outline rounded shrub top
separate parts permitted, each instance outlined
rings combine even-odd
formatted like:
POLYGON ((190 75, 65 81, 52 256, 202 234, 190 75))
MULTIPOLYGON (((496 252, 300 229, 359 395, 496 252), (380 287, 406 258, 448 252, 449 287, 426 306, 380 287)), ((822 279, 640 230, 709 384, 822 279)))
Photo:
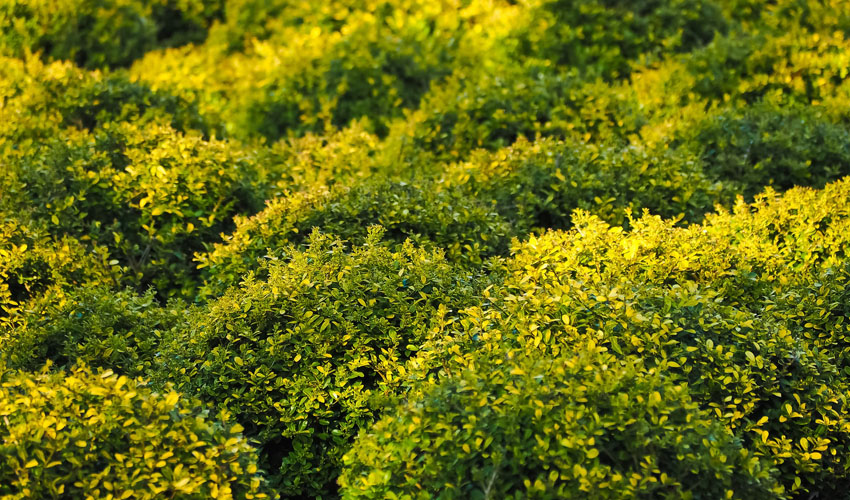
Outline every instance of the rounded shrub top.
POLYGON ((477 284, 472 273, 460 273, 440 253, 417 248, 409 242, 394 251, 381 244, 382 230, 371 227, 364 244, 348 250, 336 239, 314 231, 306 250, 290 247, 211 304, 163 353, 164 375, 183 390, 194 393, 216 407, 232 411, 248 434, 261 442, 262 460, 283 495, 333 495, 341 457, 360 427, 369 424, 382 406, 375 399, 397 386, 404 373, 403 364, 417 350, 424 332, 437 318, 450 313, 446 305, 459 308, 471 303, 477 284))
POLYGON ((475 367, 430 387, 362 433, 345 459, 345 468, 340 480, 343 498, 450 499, 525 498, 668 498, 673 499, 774 498, 776 490, 768 469, 691 399, 685 386, 676 385, 662 375, 663 369, 646 370, 638 361, 619 358, 591 342, 576 346, 576 354, 547 359, 543 357, 478 359, 475 367))
POLYGON ((173 392, 162 394, 152 393, 143 383, 115 375, 110 371, 95 374, 85 367, 57 374, 18 372, 0 366, 0 496, 7 498, 100 498, 260 499, 272 497, 256 465, 256 454, 240 433, 241 427, 221 424, 199 409, 199 403, 173 392))

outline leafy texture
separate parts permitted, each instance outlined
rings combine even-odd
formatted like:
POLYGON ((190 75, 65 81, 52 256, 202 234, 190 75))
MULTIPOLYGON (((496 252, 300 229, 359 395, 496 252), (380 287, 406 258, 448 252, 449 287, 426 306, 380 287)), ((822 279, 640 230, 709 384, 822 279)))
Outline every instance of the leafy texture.
POLYGON ((264 479, 257 471, 255 452, 241 436, 239 427, 224 425, 209 418, 191 401, 182 400, 177 393, 154 394, 137 382, 108 372, 94 373, 85 368, 58 374, 15 372, 4 368, 0 373, 0 408, 3 457, 0 469, 0 492, 7 498, 76 498, 118 496, 141 498, 270 498, 264 479))
POLYGON ((817 499, 846 497, 850 484, 848 327, 850 272, 850 0, 15 0, 0 0, 0 387, 0 497, 7 498, 522 498, 817 499))

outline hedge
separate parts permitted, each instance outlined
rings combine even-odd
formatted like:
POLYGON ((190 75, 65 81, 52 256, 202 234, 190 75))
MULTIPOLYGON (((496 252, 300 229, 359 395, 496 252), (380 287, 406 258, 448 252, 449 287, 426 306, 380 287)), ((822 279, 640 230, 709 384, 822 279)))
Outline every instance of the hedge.
POLYGON ((83 67, 96 68, 111 66, 126 66, 149 50, 160 47, 204 40, 209 22, 217 13, 213 2, 207 6, 199 0, 133 0, 129 1, 107 0, 59 1, 37 0, 4 0, 0 5, 0 23, 7 27, 0 39, 0 54, 19 56, 30 53, 39 53, 49 59, 70 60, 83 67))
POLYGON ((34 219, 44 222, 54 235, 68 234, 91 240, 108 248, 126 271, 127 282, 141 290, 153 284, 161 294, 189 296, 194 284, 193 253, 203 249, 203 242, 229 227, 233 216, 240 213, 251 213, 261 206, 266 184, 263 173, 254 166, 253 153, 215 139, 205 140, 198 132, 181 135, 168 126, 156 123, 141 125, 122 122, 107 124, 93 132, 69 128, 44 141, 21 143, 7 151, 5 157, 12 181, 4 188, 8 195, 0 203, 12 210, 29 212, 34 219))
POLYGON ((712 41, 716 34, 725 32, 728 25, 716 3, 709 0, 637 1, 605 0, 584 0, 580 1, 544 0, 533 14, 526 33, 521 33, 520 50, 552 61, 560 65, 576 67, 591 74, 613 79, 629 75, 631 65, 641 57, 654 57, 692 50, 712 41))
MULTIPOLYGON (((239 0, 0 0, 0 120, 0 380, 14 380, 13 406, 31 386, 58 387, 64 374, 101 393, 100 369, 125 377, 135 409, 181 390, 187 400, 162 406, 162 426, 176 426, 181 410, 204 419, 204 443, 229 442, 233 425, 245 430, 226 475, 184 441, 171 457, 232 496, 337 497, 562 497, 843 498, 848 486, 848 283, 847 253, 850 8, 849 0, 522 0, 334 0, 323 2, 239 0)), ((91 482, 119 470, 97 456, 54 496, 50 474, 31 479, 10 497, 119 495, 91 482)), ((39 412, 78 412, 74 395, 19 420, 37 426, 39 412)), ((151 438, 117 433, 123 446, 146 446, 151 438)), ((66 424, 113 429, 88 415, 66 424)), ((213 496, 198 483, 187 496, 213 496)), ((159 471, 138 468, 148 485, 159 471)), ((84 400, 98 411, 115 405, 84 400)), ((130 496, 171 494, 132 490, 130 496)))
POLYGON ((55 300, 79 286, 90 284, 109 285, 117 279, 118 273, 112 266, 108 250, 101 247, 90 248, 75 238, 69 237, 52 237, 42 228, 34 224, 16 221, 8 213, 0 211, 0 324, 5 325, 18 321, 18 316, 32 309, 37 310, 47 297, 55 300))
POLYGON ((163 394, 153 393, 139 381, 117 376, 110 371, 94 372, 82 367, 66 373, 29 373, 0 367, 0 429, 2 456, 0 460, 0 494, 5 498, 105 498, 257 499, 273 497, 256 465, 256 453, 242 436, 239 426, 222 424, 197 407, 197 402, 171 391, 163 394))
POLYGON ((843 449, 850 444, 844 413, 847 311, 845 304, 850 271, 843 259, 848 247, 847 233, 850 184, 846 178, 819 191, 797 188, 778 198, 769 192, 750 206, 739 202, 734 213, 711 215, 705 224, 676 229, 673 221, 647 216, 632 221, 630 233, 587 214, 577 214, 575 229, 529 238, 503 266, 505 282, 487 293, 479 306, 468 309, 445 330, 432 331, 407 368, 409 390, 422 392, 446 375, 476 367, 480 360, 509 348, 539 360, 568 355, 590 340, 619 357, 638 356, 649 370, 658 368, 675 383, 686 383, 693 401, 724 425, 760 459, 767 459, 786 495, 813 494, 838 495, 847 479, 843 449))
POLYGON ((446 189, 434 182, 378 181, 331 189, 322 188, 307 192, 287 195, 271 201, 263 211, 253 217, 236 219, 237 228, 210 252, 197 255, 198 265, 204 271, 205 283, 201 290, 201 296, 215 296, 237 283, 243 275, 258 268, 263 260, 276 259, 289 244, 305 245, 313 228, 340 237, 355 245, 363 244, 368 237, 368 227, 381 224, 385 231, 383 243, 395 248, 401 248, 408 239, 421 246, 445 249, 448 260, 463 264, 481 264, 483 259, 507 249, 510 230, 506 222, 489 205, 469 197, 467 192, 457 189, 446 189))
POLYGON ((478 358, 474 367, 439 382, 388 415, 358 437, 356 445, 345 457, 346 467, 340 479, 342 498, 534 498, 778 498, 768 462, 757 458, 690 397, 686 386, 673 384, 661 366, 648 370, 635 358, 622 359, 590 341, 576 346, 576 354, 549 358, 478 358))
POLYGON ((43 306, 35 310, 19 314, 12 328, 0 335, 0 356, 8 367, 23 370, 37 371, 49 360, 54 368, 68 368, 79 363, 98 368, 109 369, 116 373, 132 377, 145 376, 157 363, 160 345, 172 329, 182 326, 184 305, 175 301, 165 307, 159 305, 152 290, 141 296, 130 290, 116 292, 104 286, 93 287, 89 286, 68 291, 60 298, 48 296, 43 306))
POLYGON ((702 151, 701 157, 708 175, 716 179, 727 179, 735 191, 749 198, 760 192, 764 186, 771 186, 782 191, 798 185, 819 187, 850 173, 850 132, 847 128, 831 123, 812 111, 795 109, 780 109, 765 105, 756 105, 739 110, 731 110, 709 120, 702 126, 693 131, 694 141, 702 151))
POLYGON ((306 250, 289 247, 267 265, 267 277, 258 279, 249 274, 238 288, 233 288, 202 311, 163 353, 160 379, 173 380, 182 391, 195 394, 215 408, 231 412, 249 437, 260 440, 262 463, 270 473, 276 488, 285 496, 333 496, 342 455, 361 426, 368 424, 382 407, 381 396, 403 376, 403 364, 418 348, 422 335, 439 314, 444 316, 471 302, 480 283, 472 273, 458 273, 439 252, 425 251, 407 243, 395 252, 380 243, 383 231, 372 227, 364 245, 347 250, 340 241, 314 231, 306 250), (453 309, 442 309, 449 303, 453 309))

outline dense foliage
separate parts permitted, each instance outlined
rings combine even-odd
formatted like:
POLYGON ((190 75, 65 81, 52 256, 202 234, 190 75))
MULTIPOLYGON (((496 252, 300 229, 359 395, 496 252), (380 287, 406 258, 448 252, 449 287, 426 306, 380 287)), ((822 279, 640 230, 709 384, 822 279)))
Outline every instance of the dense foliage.
POLYGON ((0 498, 732 498, 787 499, 845 498, 850 487, 850 259, 850 2, 844 0, 338 0, 311 2, 290 0, 0 0, 0 498))
POLYGON ((141 383, 107 371, 96 374, 80 366, 65 374, 18 372, 4 368, 0 374, 0 414, 3 418, 2 465, 0 469, 0 492, 4 498, 193 498, 250 499, 269 498, 270 494, 256 464, 256 453, 240 434, 241 428, 210 419, 191 399, 186 400, 173 391, 162 395, 152 392, 141 383))
POLYGON ((376 409, 372 398, 397 379, 407 359, 417 350, 429 325, 442 313, 442 304, 470 305, 475 289, 474 277, 458 273, 439 253, 416 248, 408 241, 395 253, 378 244, 383 232, 372 227, 364 245, 347 251, 343 244, 315 231, 305 251, 287 247, 280 258, 268 264, 261 280, 249 274, 242 284, 215 301, 180 334, 164 357, 179 386, 233 413, 249 434, 259 439, 264 461, 275 476, 281 493, 319 495, 335 479, 341 455, 359 428, 370 422, 376 409))

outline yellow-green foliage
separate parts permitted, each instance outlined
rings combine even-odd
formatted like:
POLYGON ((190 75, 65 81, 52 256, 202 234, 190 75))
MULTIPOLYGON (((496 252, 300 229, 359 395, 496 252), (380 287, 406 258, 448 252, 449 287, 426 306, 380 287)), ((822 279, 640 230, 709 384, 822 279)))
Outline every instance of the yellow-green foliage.
POLYGON ((89 249, 78 240, 67 236, 58 238, 52 237, 39 227, 17 222, 6 213, 0 212, 0 325, 10 322, 21 310, 38 309, 37 301, 47 295, 53 300, 63 296, 65 292, 86 284, 110 284, 118 275, 109 262, 108 251, 101 247, 89 249))
POLYGON ((240 286, 210 304, 204 314, 191 319, 189 328, 175 338, 172 347, 162 357, 168 379, 175 380, 181 390, 194 393, 215 407, 229 410, 246 429, 246 434, 260 440, 263 461, 280 492, 288 496, 332 495, 341 457, 359 428, 370 422, 383 405, 375 398, 404 375, 403 362, 419 348, 421 337, 437 314, 440 304, 468 305, 478 284, 473 275, 457 273, 440 254, 405 245, 394 253, 379 243, 383 231, 372 227, 365 244, 349 251, 339 242, 314 231, 307 250, 288 248, 264 269, 264 280, 248 276, 240 286))
POLYGON ((171 391, 164 394, 153 393, 140 382, 108 371, 94 373, 85 368, 58 374, 19 372, 0 367, 0 451, 0 496, 11 499, 38 498, 107 498, 256 499, 272 497, 256 465, 256 453, 241 435, 242 428, 212 420, 197 406, 197 402, 171 391))
POLYGON ((577 68, 592 74, 610 78, 626 75, 630 72, 630 65, 639 59, 687 51, 710 42, 717 32, 724 32, 728 25, 715 2, 708 0, 537 0, 529 3, 533 5, 528 26, 519 29, 520 51, 551 60, 556 63, 577 68))
MULTIPOLYGON (((240 137, 261 135, 273 139, 292 133, 320 132, 331 126, 344 126, 354 119, 367 117, 375 133, 386 133, 388 119, 400 116, 403 109, 417 107, 430 82, 450 73, 451 64, 464 58, 467 45, 463 40, 469 26, 479 22, 486 25, 489 16, 497 15, 479 4, 502 4, 488 1, 477 2, 459 12, 453 2, 441 0, 370 1, 355 6, 348 2, 321 3, 233 1, 227 4, 227 23, 211 36, 211 42, 203 47, 151 53, 134 66, 133 74, 158 89, 196 96, 203 112, 222 117, 227 122, 228 132, 240 137), (264 28, 264 11, 292 12, 277 26, 264 28), (247 34, 261 35, 269 29, 274 33, 258 39, 240 40, 247 34), (233 53, 227 49, 234 44, 244 44, 244 51, 233 53)), ((477 39, 484 38, 476 29, 472 34, 477 39)))
POLYGON ((750 30, 762 29, 767 30, 785 30, 801 27, 808 29, 814 29, 825 28, 830 30, 845 29, 850 25, 850 17, 847 10, 847 0, 823 0, 816 2, 807 2, 799 0, 780 0, 769 2, 761 2, 757 0, 716 0, 717 4, 722 7, 724 14, 731 19, 742 22, 745 27, 750 30))
POLYGON ((469 161, 452 165, 443 174, 443 183, 462 186, 471 196, 490 202, 500 214, 509 219, 518 236, 526 234, 532 228, 564 228, 570 225, 571 212, 578 208, 590 211, 609 221, 619 223, 625 222, 625 209, 648 209, 655 213, 670 216, 684 215, 690 220, 698 220, 716 204, 729 196, 731 191, 716 178, 702 171, 700 160, 687 151, 671 151, 663 147, 649 148, 627 145, 617 141, 602 144, 567 141, 539 140, 532 143, 522 140, 510 147, 491 153, 470 154, 469 161))
POLYGON ((115 121, 133 121, 139 123, 162 121, 182 132, 193 129, 208 133, 212 128, 199 114, 195 105, 177 97, 152 90, 143 84, 130 81, 124 73, 87 72, 65 62, 45 63, 35 58, 17 59, 0 57, 0 96, 5 100, 0 112, 3 121, 0 125, 0 137, 13 143, 33 139, 44 139, 56 133, 58 125, 92 131, 100 125, 115 121))
POLYGON ((486 203, 481 203, 461 189, 446 189, 434 182, 407 183, 402 181, 382 181, 357 184, 349 188, 321 189, 306 193, 299 193, 272 201, 265 210, 252 217, 237 219, 237 230, 224 237, 224 244, 216 244, 212 252, 198 255, 199 265, 204 270, 205 284, 201 291, 203 295, 220 293, 246 273, 257 268, 263 259, 277 259, 287 244, 302 244, 315 226, 355 244, 362 244, 368 237, 368 227, 374 224, 381 225, 386 231, 383 243, 399 248, 409 240, 421 246, 443 248, 450 261, 468 264, 481 264, 483 259, 506 249, 511 229, 508 223, 486 203))
POLYGON ((785 8, 797 13, 790 17, 799 21, 800 25, 773 27, 769 26, 740 33, 716 40, 705 49, 694 53, 686 62, 690 70, 699 80, 693 89, 700 94, 716 99, 741 98, 751 103, 766 96, 777 97, 784 100, 814 104, 847 100, 848 56, 846 34, 850 24, 847 14, 850 4, 845 0, 818 2, 800 2, 794 0, 779 3, 778 12, 766 13, 764 17, 770 23, 785 23, 789 18, 785 8))
POLYGON ((776 498, 778 491, 767 468, 769 462, 759 460, 690 397, 686 386, 673 384, 663 365, 647 369, 637 358, 617 356, 591 341, 575 345, 576 354, 551 358, 525 357, 518 359, 482 356, 467 370, 443 380, 363 432, 345 459, 346 467, 340 479, 343 498, 611 498, 668 498, 672 499, 713 498, 776 498))
POLYGON ((200 0, 3 0, 0 4, 0 25, 5 26, 0 39, 0 53, 17 56, 36 52, 51 59, 70 60, 81 66, 92 68, 108 66, 126 66, 149 50, 158 47, 203 40, 208 22, 217 12, 212 1, 208 7, 200 0))
MULTIPOLYGON (((435 330, 408 366, 413 391, 427 396, 435 367, 451 378, 462 370, 494 372, 478 366, 483 360, 561 357, 582 350, 590 339, 620 359, 640 358, 648 371, 658 370, 675 383, 687 383, 690 396, 768 466, 787 494, 818 493, 838 495, 847 479, 846 449, 850 442, 850 425, 844 412, 848 383, 846 377, 847 288, 850 283, 850 268, 843 259, 850 244, 850 180, 844 180, 817 191, 796 188, 779 199, 768 193, 751 206, 740 203, 734 212, 710 216, 705 224, 676 229, 672 222, 649 216, 632 221, 629 234, 586 214, 578 214, 577 227, 569 232, 552 232, 517 246, 514 257, 504 262, 505 283, 490 291, 482 305, 468 309, 446 329, 435 330)), ((366 453, 350 463, 367 475, 381 467, 366 453)), ((397 493, 407 490, 402 476, 392 476, 388 487, 397 493)), ((384 454, 378 447, 369 453, 384 454)))
POLYGON ((700 159, 686 151, 674 152, 658 148, 654 152, 620 144, 596 146, 575 142, 542 140, 531 143, 522 139, 510 147, 491 153, 480 151, 470 156, 469 161, 448 165, 437 180, 350 182, 349 186, 322 187, 272 200, 262 212, 250 218, 237 218, 237 228, 210 252, 198 255, 199 267, 205 268, 204 294, 217 294, 258 265, 258 259, 275 258, 278 249, 289 243, 301 243, 314 226, 358 244, 364 240, 367 226, 377 223, 387 229, 386 241, 399 245, 409 238, 420 245, 442 247, 451 261, 479 265, 485 258, 505 252, 510 237, 521 236, 536 228, 569 227, 571 211, 581 207, 615 223, 625 222, 625 209, 644 209, 670 216, 684 215, 690 220, 698 220, 716 204, 731 198, 733 191, 708 177, 700 169, 700 159))
POLYGON ((491 149, 510 145, 520 136, 532 139, 538 135, 545 136, 605 139, 611 137, 625 137, 638 131, 644 120, 642 111, 628 90, 612 89, 602 82, 582 80, 575 73, 555 69, 550 61, 533 61, 525 65, 519 65, 512 61, 488 67, 461 68, 439 84, 435 84, 423 98, 420 108, 408 115, 406 123, 396 125, 392 132, 415 148, 434 153, 440 158, 456 159, 479 147, 491 149))
POLYGON ((848 305, 850 221, 850 0, 0 0, 0 370, 2 417, 0 448, 0 497, 196 497, 277 494, 290 498, 845 498, 850 484, 848 305), (46 442, 36 429, 51 421, 92 437, 84 449, 71 441, 46 442), (86 463, 40 469, 18 445, 86 463), (138 450, 141 461, 96 454, 110 446, 138 450), (151 382, 102 377, 81 365, 151 382), (170 448, 144 454, 170 431, 170 448), (193 492, 152 490, 171 483, 193 492), (176 403, 173 387, 195 399, 176 403), (243 425, 248 443, 229 431, 243 425))
POLYGON ((780 110, 764 105, 756 105, 739 110, 729 111, 711 119, 702 127, 696 127, 692 141, 696 147, 701 149, 705 169, 712 178, 729 179, 735 192, 751 197, 761 191, 764 185, 784 190, 796 185, 821 186, 828 182, 850 174, 850 132, 844 127, 830 123, 817 114, 807 110, 787 109, 780 110))
POLYGON ((183 324, 183 304, 176 302, 159 308, 152 291, 140 296, 129 290, 117 292, 101 286, 72 289, 60 297, 49 294, 41 307, 33 311, 20 312, 8 333, 0 335, 0 356, 9 368, 38 370, 49 360, 54 367, 65 368, 82 362, 90 366, 110 369, 117 373, 135 377, 148 373, 159 355, 159 346, 170 330, 183 324))
POLYGON ((70 234, 91 240, 107 247, 127 272, 128 282, 138 286, 154 285, 164 294, 184 294, 191 290, 193 271, 191 261, 194 252, 203 249, 203 242, 228 227, 232 215, 257 210, 263 198, 262 173, 253 167, 251 151, 232 147, 223 141, 205 139, 198 133, 180 134, 169 126, 157 124, 110 123, 92 132, 68 128, 56 136, 40 141, 28 141, 16 144, 6 156, 11 182, 5 188, 6 196, 0 203, 46 223, 52 234, 70 234))
POLYGON ((392 167, 386 164, 384 149, 377 137, 365 130, 362 124, 356 122, 349 127, 323 135, 307 134, 302 137, 278 141, 261 152, 262 156, 260 160, 268 171, 276 189, 273 193, 275 200, 286 198, 288 194, 314 189, 318 186, 345 186, 369 178, 374 175, 387 175, 392 167))

